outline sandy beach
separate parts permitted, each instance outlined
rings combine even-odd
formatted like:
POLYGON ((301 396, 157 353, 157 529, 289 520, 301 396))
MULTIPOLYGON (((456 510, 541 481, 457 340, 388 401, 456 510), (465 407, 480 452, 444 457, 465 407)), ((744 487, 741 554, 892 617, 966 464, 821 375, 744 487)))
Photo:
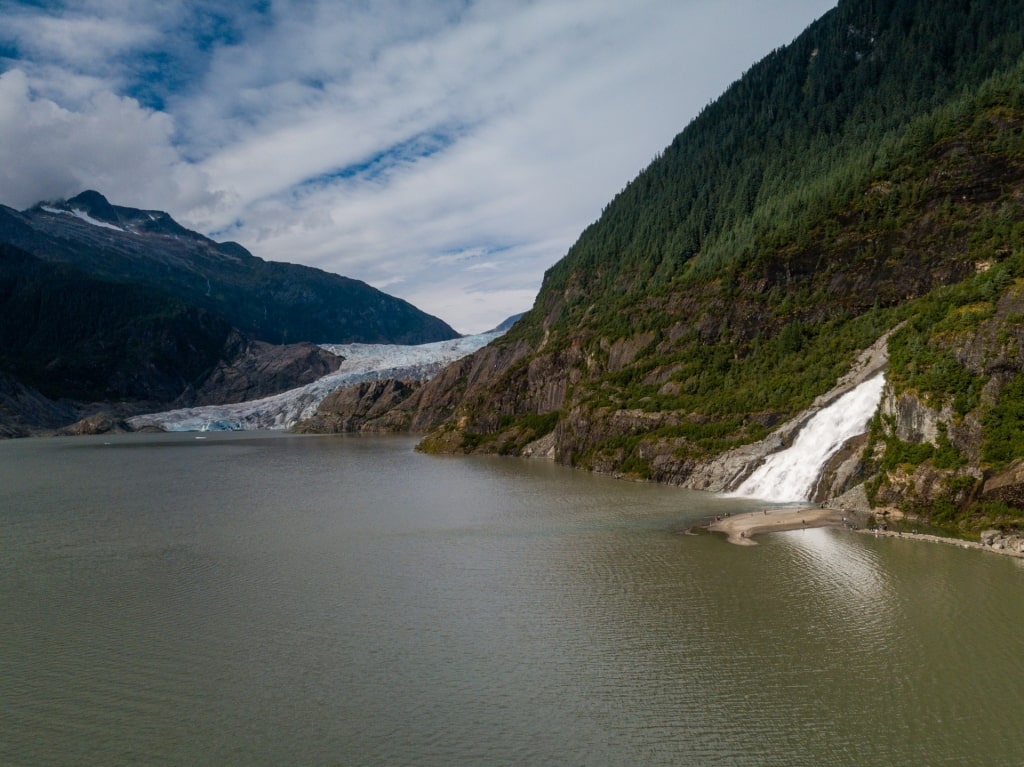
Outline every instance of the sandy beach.
POLYGON ((739 545, 753 546, 758 544, 752 538, 756 534, 822 527, 840 527, 850 518, 848 514, 836 509, 810 507, 794 508, 769 509, 743 513, 717 518, 709 524, 708 529, 715 532, 722 532, 726 534, 729 542, 739 545))
POLYGON ((1020 558, 1024 558, 1024 553, 1008 548, 995 548, 977 542, 925 533, 891 530, 870 529, 863 527, 863 521, 852 512, 826 508, 807 507, 790 509, 769 509, 741 513, 715 519, 707 526, 710 531, 726 533, 728 542, 738 545, 749 546, 758 545, 751 537, 759 534, 822 527, 851 527, 859 533, 944 544, 1020 558))

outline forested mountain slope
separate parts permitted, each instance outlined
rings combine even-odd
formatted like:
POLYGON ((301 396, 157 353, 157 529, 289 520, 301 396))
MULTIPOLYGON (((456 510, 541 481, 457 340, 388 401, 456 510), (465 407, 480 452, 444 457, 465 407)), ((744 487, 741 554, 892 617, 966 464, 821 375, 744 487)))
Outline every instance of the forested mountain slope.
POLYGON ((337 369, 342 359, 310 343, 274 346, 242 335, 221 317, 150 288, 97 279, 70 266, 44 261, 9 245, 0 244, 0 436, 18 436, 66 426, 80 418, 104 411, 119 417, 168 406, 237 401, 254 398, 301 385, 337 369))
POLYGON ((1023 454, 1021 294, 1024 289, 1024 20, 1018 4, 1007 0, 845 0, 792 43, 758 63, 694 121, 615 199, 547 275, 534 307, 505 337, 436 378, 404 406, 415 410, 414 428, 440 427, 423 443, 427 450, 520 452, 544 446, 562 463, 684 485, 701 464, 732 447, 760 439, 832 386, 857 355, 891 328, 888 409, 876 422, 860 475, 877 503, 945 509, 946 518, 1013 519, 1021 514, 1013 478, 1023 454), (935 426, 925 434, 902 428, 900 414, 912 411, 935 426))

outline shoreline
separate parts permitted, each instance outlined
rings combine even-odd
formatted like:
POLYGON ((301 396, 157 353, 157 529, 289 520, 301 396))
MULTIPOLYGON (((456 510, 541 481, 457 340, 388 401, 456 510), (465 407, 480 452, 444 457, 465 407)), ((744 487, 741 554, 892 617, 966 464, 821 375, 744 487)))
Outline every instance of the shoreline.
POLYGON ((1024 553, 1010 548, 998 548, 975 541, 931 534, 891 530, 869 529, 863 526, 867 514, 825 507, 808 506, 801 508, 764 509, 756 511, 742 512, 712 519, 706 526, 709 531, 725 533, 728 543, 741 546, 755 546, 759 544, 751 538, 756 535, 804 529, 830 527, 849 530, 861 534, 889 537, 944 544, 1024 559, 1024 553))
POLYGON ((808 506, 800 508, 763 509, 758 511, 744 512, 716 518, 706 526, 710 531, 726 533, 728 542, 736 545, 747 546, 759 545, 751 538, 758 534, 824 527, 842 527, 850 523, 851 519, 849 513, 837 509, 808 506))
POLYGON ((970 549, 1008 556, 1024 560, 1024 553, 1008 548, 998 548, 975 541, 931 534, 889 530, 867 529, 857 529, 855 532, 883 537, 904 538, 919 541, 951 545, 966 549, 970 549))

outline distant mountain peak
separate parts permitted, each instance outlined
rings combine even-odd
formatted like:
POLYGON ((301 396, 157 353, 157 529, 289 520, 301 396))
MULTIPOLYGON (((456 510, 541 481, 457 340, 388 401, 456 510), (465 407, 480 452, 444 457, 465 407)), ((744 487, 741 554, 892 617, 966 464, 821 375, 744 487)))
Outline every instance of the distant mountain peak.
POLYGON ((204 236, 180 225, 169 213, 158 210, 150 210, 114 205, 100 192, 90 189, 82 192, 70 199, 37 203, 31 210, 40 210, 52 214, 69 214, 89 224, 105 228, 111 228, 135 234, 153 234, 202 240, 207 240, 204 236))
POLYGON ((120 226, 120 219, 116 208, 100 193, 94 190, 86 190, 67 201, 67 206, 73 210, 79 210, 88 214, 91 218, 120 226))
POLYGON ((504 332, 510 329, 526 312, 520 312, 507 318, 489 332, 504 332))
POLYGON ((20 213, 0 205, 0 245, 6 243, 44 260, 69 264, 97 278, 151 287, 226 319, 230 324, 257 339, 273 343, 309 342, 426 343, 458 337, 458 333, 443 321, 359 281, 306 266, 261 260, 236 243, 219 243, 176 222, 168 212, 113 205, 102 193, 89 189, 67 200, 43 201, 20 213))

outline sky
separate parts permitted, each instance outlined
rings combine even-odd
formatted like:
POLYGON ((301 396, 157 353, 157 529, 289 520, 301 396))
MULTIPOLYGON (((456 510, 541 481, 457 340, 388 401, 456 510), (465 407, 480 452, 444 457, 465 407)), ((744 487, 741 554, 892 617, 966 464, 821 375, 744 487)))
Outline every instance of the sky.
POLYGON ((63 2, 0 0, 0 203, 21 209, 95 188, 117 205, 169 211, 179 222, 219 241, 234 240, 264 259, 302 263, 364 281, 441 318, 462 333, 480 333, 532 305, 545 270, 561 258, 586 226, 700 111, 765 54, 786 44, 835 4, 834 0, 264 0, 67 0, 63 2))

